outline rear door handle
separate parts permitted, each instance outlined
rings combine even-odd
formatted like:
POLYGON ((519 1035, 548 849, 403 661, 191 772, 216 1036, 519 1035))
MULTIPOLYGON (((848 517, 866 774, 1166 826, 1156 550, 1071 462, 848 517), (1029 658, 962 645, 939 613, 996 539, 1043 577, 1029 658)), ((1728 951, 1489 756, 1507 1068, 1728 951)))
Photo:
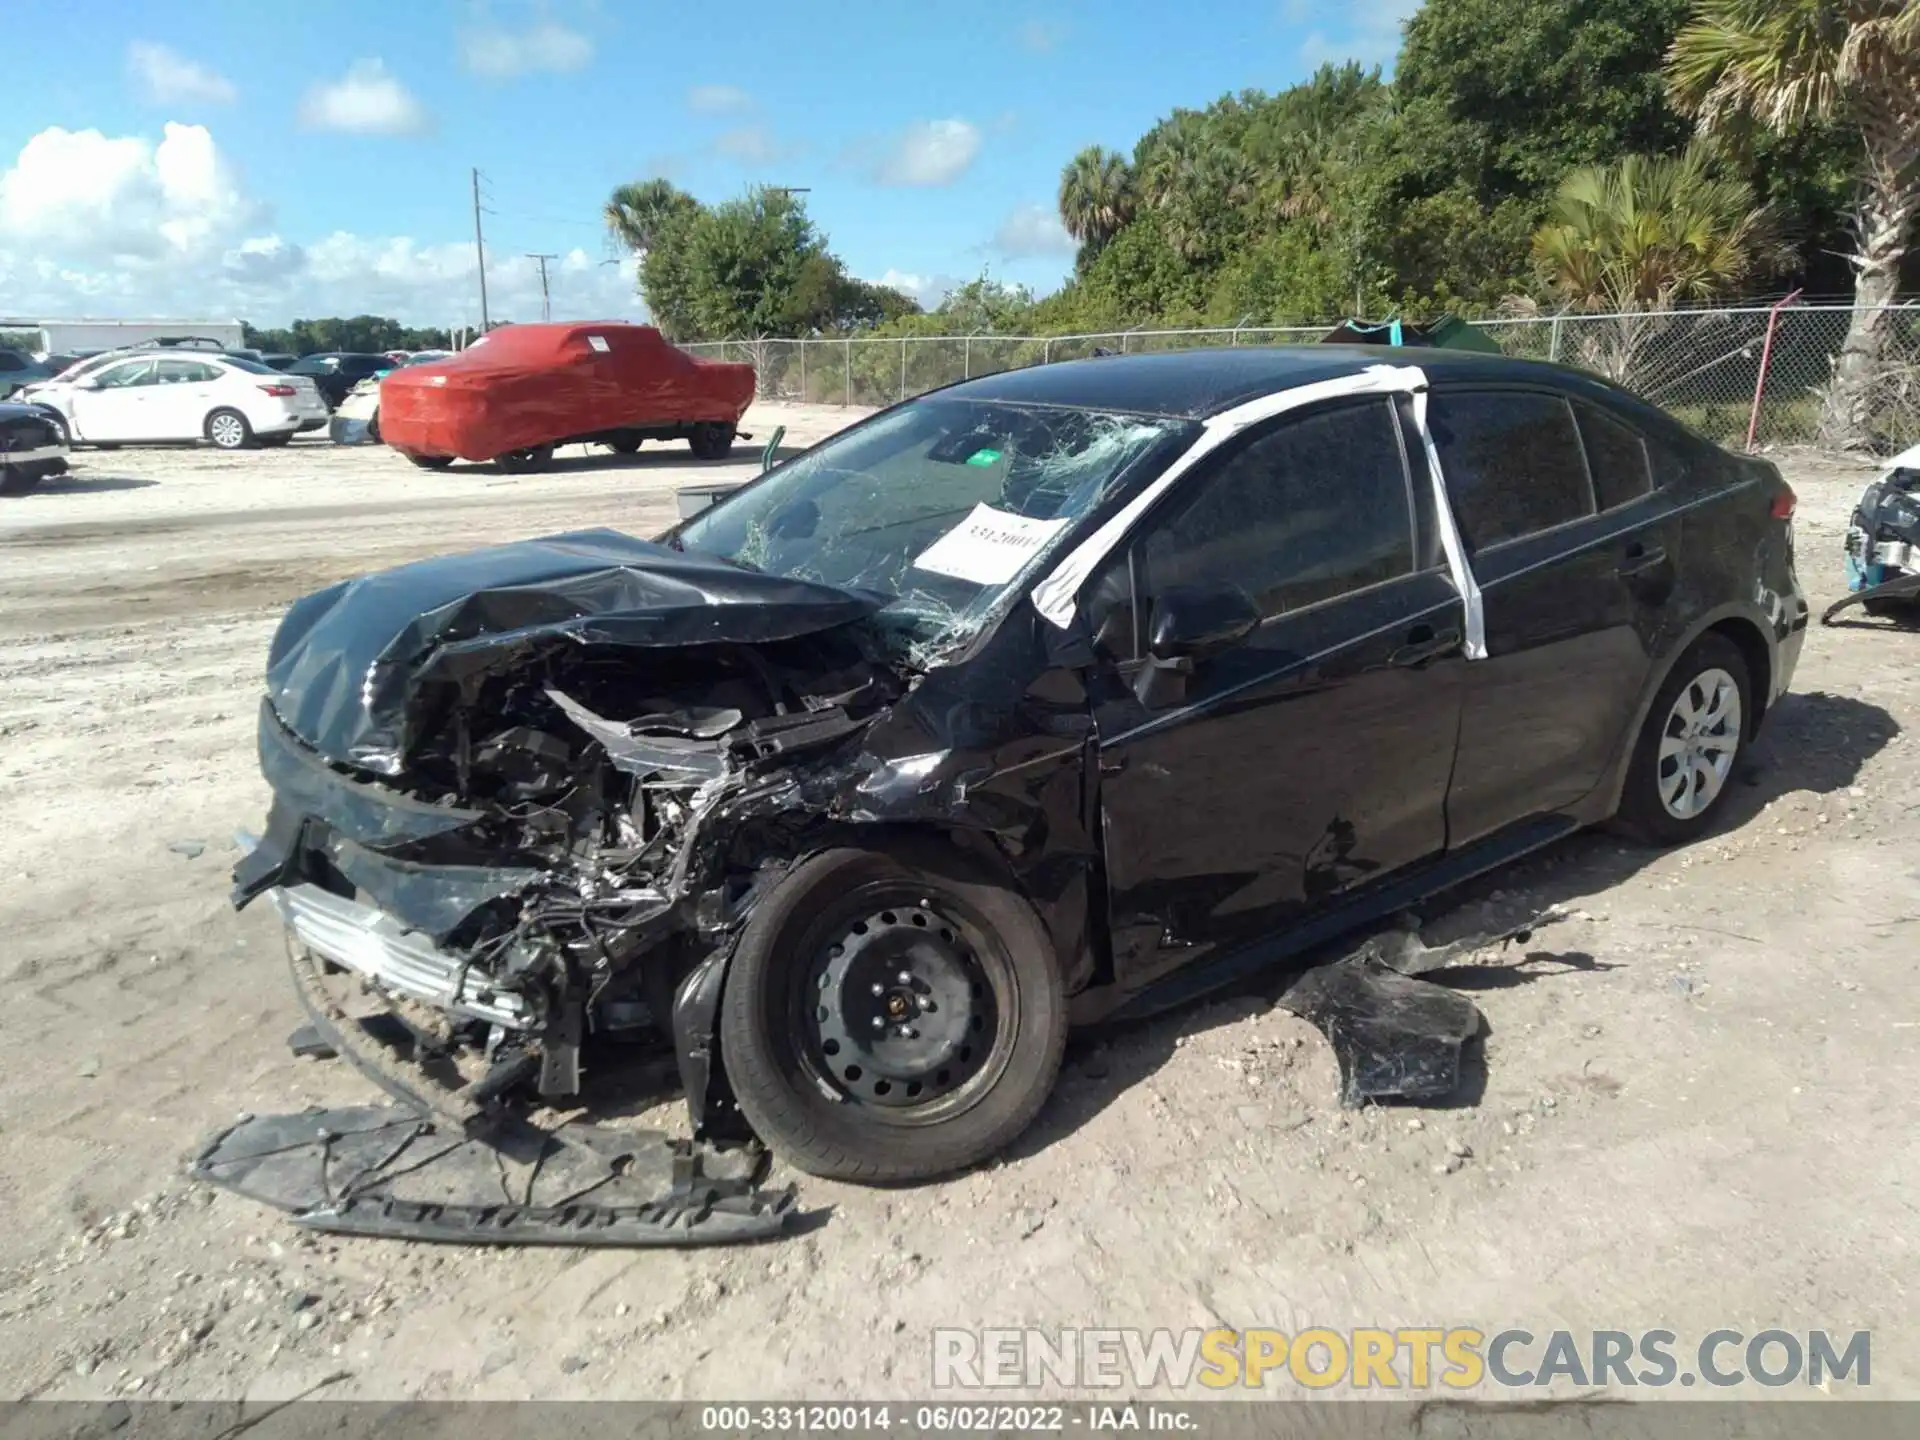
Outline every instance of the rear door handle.
POLYGON ((1658 545, 1635 541, 1628 546, 1616 572, 1623 577, 1629 577, 1646 572, 1665 563, 1667 557, 1664 548, 1658 545))
POLYGON ((1389 658, 1393 665, 1405 667, 1419 667, 1434 659, 1458 649, 1461 644, 1461 635, 1458 629, 1450 628, 1437 631, 1431 625, 1423 623, 1411 628, 1404 639, 1404 643, 1393 651, 1389 658))

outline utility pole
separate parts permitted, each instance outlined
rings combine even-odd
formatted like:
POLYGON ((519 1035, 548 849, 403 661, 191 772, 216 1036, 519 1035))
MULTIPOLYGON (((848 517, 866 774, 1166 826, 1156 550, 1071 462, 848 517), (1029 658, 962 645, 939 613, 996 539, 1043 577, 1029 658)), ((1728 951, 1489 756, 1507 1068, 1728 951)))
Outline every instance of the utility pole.
POLYGON ((479 274, 481 318, 481 333, 485 334, 490 329, 486 286, 484 248, 481 225, 481 214, 478 170, 476 166, 471 171, 476 252, 479 274))
POLYGON ((547 261, 559 258, 557 254, 528 254, 524 257, 535 260, 539 267, 543 301, 542 321, 551 321, 551 312, 548 282, 547 261))

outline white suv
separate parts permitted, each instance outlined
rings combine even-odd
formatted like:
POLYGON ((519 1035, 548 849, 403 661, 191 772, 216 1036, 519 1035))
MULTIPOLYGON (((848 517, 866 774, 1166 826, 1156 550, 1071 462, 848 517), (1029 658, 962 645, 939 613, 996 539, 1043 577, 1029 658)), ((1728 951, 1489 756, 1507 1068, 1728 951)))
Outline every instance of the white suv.
POLYGON ((256 444, 284 444, 297 433, 325 426, 329 412, 311 378, 285 375, 255 361, 230 355, 189 353, 173 350, 134 354, 71 378, 65 376, 31 386, 30 400, 59 414, 71 443, 95 445, 150 441, 208 441, 221 449, 240 449, 256 444))

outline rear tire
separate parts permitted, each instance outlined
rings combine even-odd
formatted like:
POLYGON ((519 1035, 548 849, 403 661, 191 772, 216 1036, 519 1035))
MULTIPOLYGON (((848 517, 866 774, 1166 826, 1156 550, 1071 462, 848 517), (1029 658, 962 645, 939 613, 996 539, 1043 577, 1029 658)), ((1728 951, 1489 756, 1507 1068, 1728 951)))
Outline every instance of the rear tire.
POLYGON ((0 496, 17 496, 27 494, 39 486, 47 473, 37 466, 18 465, 14 466, 0 466, 0 496))
POLYGON ((641 448, 643 441, 642 437, 634 436, 623 436, 608 442, 609 447, 614 453, 625 456, 637 453, 641 448))
POLYGON ((443 470, 451 466, 455 457, 435 455, 423 455, 408 453, 406 457, 411 463, 418 467, 431 470, 443 470))
POLYGON ((205 436, 216 448, 232 451, 248 448, 254 444, 254 435, 250 424, 244 415, 235 409, 224 408, 212 412, 205 423, 205 436))
POLYGON ((505 452, 495 458, 496 465, 505 473, 514 474, 534 473, 546 469, 552 461, 555 449, 552 444, 505 452))
POLYGON ((726 458, 730 452, 736 435, 735 425, 728 422, 700 422, 693 427, 689 435, 690 450, 696 459, 713 460, 726 458))
POLYGON ((1687 843, 1706 833, 1727 798, 1753 706, 1749 668, 1738 647, 1721 635, 1709 633, 1682 655, 1655 696, 1630 762, 1617 819, 1620 828, 1646 843, 1663 846, 1687 843))

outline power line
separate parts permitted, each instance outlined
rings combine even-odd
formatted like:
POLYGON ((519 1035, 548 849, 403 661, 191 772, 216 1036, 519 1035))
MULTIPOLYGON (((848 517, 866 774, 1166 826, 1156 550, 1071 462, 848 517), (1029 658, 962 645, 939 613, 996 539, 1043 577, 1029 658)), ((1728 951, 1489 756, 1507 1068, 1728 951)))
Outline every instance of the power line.
POLYGON ((544 322, 551 321, 551 309, 548 282, 547 261, 561 258, 556 254, 546 253, 528 254, 525 258, 533 259, 538 263, 543 301, 542 317, 544 322))

